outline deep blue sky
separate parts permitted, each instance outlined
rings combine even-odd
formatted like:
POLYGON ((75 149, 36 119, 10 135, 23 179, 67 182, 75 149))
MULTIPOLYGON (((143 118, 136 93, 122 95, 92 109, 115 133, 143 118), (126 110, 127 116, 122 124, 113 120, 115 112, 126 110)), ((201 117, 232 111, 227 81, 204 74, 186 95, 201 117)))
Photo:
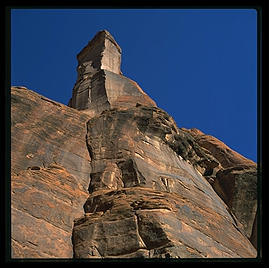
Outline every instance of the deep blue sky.
POLYGON ((12 9, 11 14, 11 85, 23 85, 47 97, 64 104, 68 103, 77 76, 76 71, 77 63, 76 56, 80 51, 99 30, 106 29, 112 34, 122 49, 122 71, 124 75, 136 81, 149 96, 154 99, 158 106, 166 111, 176 120, 178 127, 197 128, 207 134, 213 135, 244 156, 256 162, 257 152, 257 14, 255 9, 141 9, 103 9, 99 10, 89 9, 28 9, 12 9))

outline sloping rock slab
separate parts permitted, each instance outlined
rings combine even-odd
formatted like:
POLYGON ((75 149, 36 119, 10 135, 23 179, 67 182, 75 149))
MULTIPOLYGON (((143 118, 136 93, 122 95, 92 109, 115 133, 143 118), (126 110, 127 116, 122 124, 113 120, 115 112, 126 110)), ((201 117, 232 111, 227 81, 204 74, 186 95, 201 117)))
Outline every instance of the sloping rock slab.
POLYGON ((256 251, 246 237, 238 230, 236 225, 230 217, 219 214, 216 210, 211 209, 204 205, 185 198, 180 194, 156 191, 148 188, 134 187, 115 191, 98 191, 89 197, 85 205, 86 213, 84 217, 76 219, 73 232, 74 254, 75 258, 199 258, 238 258, 242 257, 249 258, 256 256, 256 251))

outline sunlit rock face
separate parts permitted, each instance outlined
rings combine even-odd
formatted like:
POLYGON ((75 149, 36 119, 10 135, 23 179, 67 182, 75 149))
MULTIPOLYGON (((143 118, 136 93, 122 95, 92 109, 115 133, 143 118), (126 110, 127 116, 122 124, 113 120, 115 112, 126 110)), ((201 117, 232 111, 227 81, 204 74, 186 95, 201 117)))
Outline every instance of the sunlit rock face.
MULTIPOLYGON (((89 187, 89 197, 84 206, 85 215, 75 221, 73 233, 74 254, 75 258, 99 258, 103 257, 132 258, 138 257, 151 258, 173 257, 177 258, 218 257, 254 257, 257 253, 243 232, 241 224, 228 211, 226 205, 216 193, 208 182, 191 162, 186 159, 183 143, 175 143, 181 138, 187 146, 189 137, 182 130, 178 129, 172 118, 164 111, 155 107, 139 106, 125 110, 109 110, 89 120, 87 124, 87 146, 92 160, 91 165, 92 169, 89 187)), ((206 160, 206 156, 194 141, 187 150, 197 164, 206 160)))
POLYGON ((69 102, 69 106, 80 110, 84 110, 91 115, 95 115, 105 110, 117 107, 126 108, 134 106, 138 103, 150 106, 156 106, 155 102, 148 96, 143 91, 136 82, 122 75, 120 70, 121 60, 121 49, 112 36, 108 31, 104 30, 99 32, 77 56, 78 62, 77 73, 78 71, 78 77, 75 85, 73 89, 72 97, 69 102))
POLYGON ((91 171, 89 154, 85 142, 85 124, 90 118, 85 114, 44 97, 26 88, 20 87, 11 87, 11 94, 11 247, 11 258, 73 258, 73 248, 71 237, 74 219, 80 216, 83 212, 83 206, 88 196, 87 190, 91 171))
POLYGON ((12 210, 11 227, 12 248, 11 253, 13 258, 92 258, 252 258, 257 256, 256 246, 257 238, 257 171, 256 164, 235 152, 219 140, 196 129, 179 128, 171 116, 156 106, 155 102, 133 81, 123 75, 120 70, 121 49, 109 32, 105 30, 99 32, 78 55, 78 76, 68 106, 55 102, 21 86, 11 88, 11 203, 12 210))

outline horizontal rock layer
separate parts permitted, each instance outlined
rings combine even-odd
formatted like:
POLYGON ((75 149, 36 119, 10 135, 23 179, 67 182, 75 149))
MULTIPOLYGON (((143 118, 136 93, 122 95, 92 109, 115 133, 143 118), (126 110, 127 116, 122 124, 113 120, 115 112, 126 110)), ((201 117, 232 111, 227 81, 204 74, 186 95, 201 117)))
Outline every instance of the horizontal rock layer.
MULTIPOLYGON (((91 195, 85 205, 85 216, 76 220, 73 232, 74 253, 76 258, 167 258, 226 258, 255 257, 255 250, 244 235, 238 231, 238 227, 229 214, 219 213, 216 208, 208 207, 205 202, 201 203, 191 198, 198 192, 180 194, 155 190, 142 187, 129 187, 119 190, 100 190, 91 195)), ((201 199, 205 197, 207 202, 210 198, 204 194, 201 199)))

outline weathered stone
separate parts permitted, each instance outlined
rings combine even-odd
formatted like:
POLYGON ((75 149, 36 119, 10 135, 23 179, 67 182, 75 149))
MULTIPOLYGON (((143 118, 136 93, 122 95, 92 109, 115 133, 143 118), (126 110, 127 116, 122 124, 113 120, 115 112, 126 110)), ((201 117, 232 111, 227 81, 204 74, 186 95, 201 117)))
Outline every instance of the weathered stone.
POLYGON ((21 171, 16 175, 13 175, 11 179, 11 199, 12 203, 11 220, 12 258, 72 258, 73 252, 71 237, 74 219, 84 213, 82 208, 87 195, 73 176, 68 173, 63 167, 56 165, 52 165, 46 168, 32 169, 21 171))
POLYGON ((30 90, 19 87, 11 87, 11 203, 12 207, 11 220, 12 258, 71 258, 73 254, 71 239, 74 218, 79 217, 83 212, 83 205, 87 197, 87 192, 90 176, 90 159, 85 142, 85 123, 90 117, 66 106, 49 100, 30 90))
POLYGON ((246 235, 257 248, 257 226, 254 222, 257 211, 257 185, 258 181, 257 172, 257 167, 256 163, 242 156, 214 137, 203 133, 197 129, 182 129, 192 135, 199 146, 207 150, 219 161, 220 165, 216 168, 215 172, 208 176, 214 189, 225 202, 243 226, 246 235))
MULTIPOLYGON (((180 193, 173 193, 157 191, 152 189, 137 186, 114 191, 102 190, 95 192, 88 200, 85 205, 85 211, 92 211, 86 216, 75 222, 73 232, 74 253, 76 258, 109 258, 113 257, 124 258, 134 257, 153 258, 163 258, 167 257, 182 258, 220 257, 224 258, 255 257, 255 250, 245 236, 239 231, 232 217, 228 214, 224 215, 215 208, 209 208, 206 203, 202 204, 186 198, 180 193)), ((203 194, 201 199, 207 195, 203 194)))
POLYGON ((100 114, 102 111, 117 107, 126 108, 134 106, 138 103, 150 106, 156 106, 155 102, 150 97, 146 95, 136 82, 122 75, 120 70, 121 58, 121 49, 109 32, 104 30, 97 33, 95 37, 89 43, 77 56, 78 61, 78 65, 77 69, 78 73, 78 77, 74 87, 71 100, 69 102, 69 106, 88 113, 88 114, 93 115, 100 114))
POLYGON ((57 102, 51 101, 30 90, 22 90, 16 87, 11 87, 11 152, 12 172, 17 173, 22 170, 32 167, 47 167, 52 164, 58 164, 64 167, 81 185, 87 192, 89 179, 90 167, 90 157, 85 142, 85 137, 86 133, 85 124, 90 117, 87 115, 57 102))
POLYGON ((81 76, 86 75, 90 73, 96 71, 93 69, 104 69, 113 72, 117 74, 121 74, 120 68, 121 62, 121 53, 122 53, 121 49, 115 40, 110 33, 106 30, 102 30, 95 35, 93 39, 89 42, 87 46, 83 48, 81 52, 77 56, 78 61, 79 65, 78 70, 79 70, 78 75, 81 76), (83 69, 84 66, 86 70, 83 69))
POLYGON ((135 82, 123 76, 120 70, 121 49, 111 35, 106 31, 100 31, 78 55, 78 76, 69 104, 73 109, 39 95, 23 87, 12 87, 11 91, 12 177, 11 181, 12 225, 12 258, 198 258, 254 258, 258 254, 250 242, 249 237, 254 245, 257 240, 257 202, 255 198, 256 188, 256 164, 233 151, 220 141, 195 129, 179 129, 172 117, 162 110, 151 100, 135 82))
POLYGON ((109 257, 116 257, 125 258, 131 256, 149 257, 178 257, 182 258, 205 257, 255 257, 255 249, 244 235, 239 222, 228 212, 227 207, 215 192, 207 181, 190 162, 199 163, 201 159, 206 159, 207 155, 186 133, 178 129, 174 121, 163 111, 154 107, 147 107, 139 106, 123 110, 114 109, 107 111, 89 120, 87 124, 87 145, 92 159, 91 164, 92 170, 89 188, 90 195, 84 206, 84 211, 89 214, 75 223, 73 233, 74 252, 76 258, 109 257), (130 244, 126 245, 127 236, 130 240, 130 244), (177 145, 174 141, 181 141, 177 145), (191 161, 187 161, 189 154, 191 161))
POLYGON ((225 169, 218 172, 213 187, 216 191, 222 198, 237 218, 244 226, 244 231, 249 239, 251 235, 257 209, 257 172, 256 168, 243 166, 234 167, 225 169))
MULTIPOLYGON (((254 247, 261 252, 261 244, 258 244, 258 225, 257 220, 258 216, 260 218, 261 215, 258 215, 258 211, 257 209, 255 216, 254 222, 252 228, 252 232, 250 238, 250 240, 254 247)), ((261 227, 261 224, 260 225, 261 227)))
POLYGON ((199 130, 194 128, 192 129, 187 129, 183 128, 183 130, 189 133, 194 137, 196 142, 203 148, 207 149, 219 162, 223 168, 227 168, 235 166, 243 165, 251 167, 257 167, 256 163, 251 160, 244 157, 230 148, 225 144, 221 141, 214 137, 213 136, 204 134, 203 132, 199 130))

